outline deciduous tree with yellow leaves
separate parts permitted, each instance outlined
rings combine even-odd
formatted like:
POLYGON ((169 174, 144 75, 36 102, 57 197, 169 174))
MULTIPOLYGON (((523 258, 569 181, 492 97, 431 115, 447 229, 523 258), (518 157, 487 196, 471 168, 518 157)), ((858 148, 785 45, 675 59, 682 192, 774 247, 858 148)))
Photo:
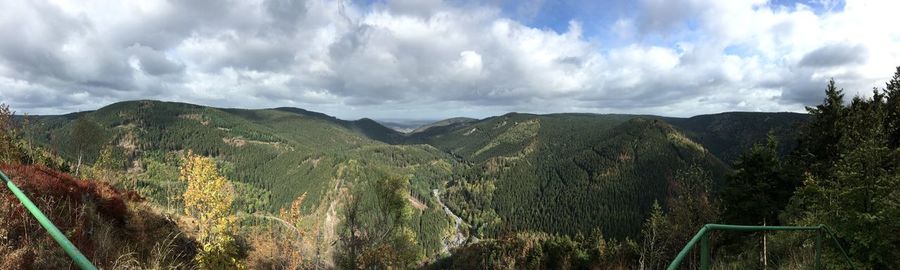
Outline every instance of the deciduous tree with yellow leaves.
POLYGON ((301 196, 297 197, 292 203, 289 209, 281 209, 279 215, 281 219, 288 223, 295 234, 291 239, 295 239, 291 243, 292 250, 286 251, 289 265, 287 269, 299 269, 302 267, 303 261, 302 255, 300 251, 302 244, 302 237, 304 236, 304 232, 300 230, 303 217, 301 206, 306 196, 305 191, 301 196))
POLYGON ((184 155, 179 180, 187 182, 187 188, 183 196, 186 214, 194 218, 199 224, 198 239, 202 246, 195 259, 200 267, 206 269, 242 269, 243 265, 238 260, 238 250, 232 230, 235 225, 236 219, 231 213, 231 206, 234 200, 234 188, 228 180, 217 172, 215 160, 211 158, 195 155, 190 150, 184 155))

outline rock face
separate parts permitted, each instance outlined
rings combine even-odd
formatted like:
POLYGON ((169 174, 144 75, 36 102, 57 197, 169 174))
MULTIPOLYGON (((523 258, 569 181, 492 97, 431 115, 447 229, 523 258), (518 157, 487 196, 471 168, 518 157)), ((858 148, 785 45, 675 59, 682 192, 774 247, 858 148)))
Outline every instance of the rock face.
POLYGON ((442 239, 442 249, 441 253, 449 253, 450 249, 456 248, 461 246, 465 243, 467 238, 462 230, 462 226, 470 226, 459 217, 452 212, 442 201, 440 197, 440 193, 438 189, 433 189, 432 192, 437 201, 443 209, 445 213, 453 219, 455 223, 454 226, 454 232, 449 237, 442 239))

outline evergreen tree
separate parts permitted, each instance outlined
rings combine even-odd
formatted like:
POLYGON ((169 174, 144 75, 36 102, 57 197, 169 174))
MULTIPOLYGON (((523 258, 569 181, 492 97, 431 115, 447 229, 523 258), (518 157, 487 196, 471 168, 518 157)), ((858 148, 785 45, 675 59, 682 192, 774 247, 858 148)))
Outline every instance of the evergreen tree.
POLYGON ((739 157, 733 165, 734 173, 729 176, 727 186, 722 192, 723 212, 723 218, 726 223, 733 224, 758 225, 766 224, 771 225, 779 225, 778 215, 785 207, 793 193, 799 183, 785 176, 782 167, 781 160, 778 155, 778 141, 771 133, 766 144, 755 144, 750 150, 739 157))
POLYGON ((797 154, 801 157, 798 159, 804 162, 801 166, 808 169, 806 172, 818 175, 825 174, 838 156, 837 146, 835 143, 841 139, 843 130, 839 127, 839 123, 845 113, 843 89, 838 89, 835 85, 835 81, 830 79, 826 88, 826 96, 822 104, 812 107, 806 107, 813 120, 801 132, 799 136, 797 154))
MULTIPOLYGON (((817 106, 815 118, 805 130, 805 134, 821 134, 801 138, 801 145, 818 145, 818 149, 828 149, 831 153, 816 155, 808 147, 798 154, 806 165, 803 185, 792 200, 801 207, 800 222, 810 224, 825 224, 833 228, 857 265, 867 269, 888 269, 897 267, 896 262, 900 260, 900 234, 896 233, 900 225, 900 155, 900 149, 892 143, 893 137, 894 119, 890 119, 891 115, 900 115, 900 110, 891 101, 892 95, 896 97, 895 90, 876 91, 871 99, 855 97, 847 107, 833 105, 834 87, 831 81, 826 92, 829 96, 824 104, 817 106)), ((835 265, 843 263, 832 248, 832 256, 826 257, 835 265)), ((895 80, 887 85, 896 84, 895 80)))
POLYGON ((889 138, 889 147, 895 148, 900 147, 900 66, 898 66, 895 73, 890 81, 886 83, 884 91, 887 114, 886 119, 885 126, 887 130, 889 138))

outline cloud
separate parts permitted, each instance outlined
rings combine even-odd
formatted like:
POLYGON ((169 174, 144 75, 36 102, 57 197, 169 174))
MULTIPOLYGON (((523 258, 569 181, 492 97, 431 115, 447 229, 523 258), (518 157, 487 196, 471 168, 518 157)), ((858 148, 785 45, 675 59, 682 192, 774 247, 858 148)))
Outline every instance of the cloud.
POLYGON ((183 64, 165 55, 164 52, 157 51, 145 46, 135 45, 131 47, 130 46, 128 51, 132 53, 133 58, 141 71, 142 71, 155 76, 171 74, 183 72, 185 68, 183 64))
POLYGON ((816 67, 830 67, 847 65, 865 63, 867 50, 864 46, 860 45, 836 44, 829 44, 814 50, 803 56, 799 63, 800 66, 816 67))
POLYGON ((17 41, 0 43, 0 98, 19 110, 35 113, 58 113, 95 108, 122 99, 164 99, 232 107, 298 106, 348 118, 371 117, 400 118, 414 115, 429 119, 461 115, 480 117, 514 110, 541 113, 569 111, 645 113, 682 116, 735 110, 798 111, 819 101, 826 80, 833 77, 845 89, 867 95, 872 86, 880 86, 900 60, 900 32, 890 26, 900 24, 888 11, 900 9, 895 1, 849 1, 842 6, 830 1, 775 6, 764 0, 732 1, 694 0, 672 1, 645 0, 618 18, 594 21, 574 18, 563 31, 543 26, 534 14, 544 6, 542 1, 529 1, 509 13, 498 6, 464 2, 388 0, 365 5, 350 1, 290 0, 230 1, 87 1, 76 4, 64 1, 13 1, 0 2, 0 39, 17 41), (611 35, 586 35, 581 25, 608 30, 611 35), (609 22, 605 28, 594 25, 609 22))

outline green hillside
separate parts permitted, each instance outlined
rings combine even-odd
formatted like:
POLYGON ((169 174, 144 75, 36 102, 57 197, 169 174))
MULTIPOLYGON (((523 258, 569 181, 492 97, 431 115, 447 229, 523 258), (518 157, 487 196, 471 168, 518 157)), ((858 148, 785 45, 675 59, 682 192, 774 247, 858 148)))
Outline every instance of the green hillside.
MULTIPOLYGON (((354 183, 364 183, 386 175, 397 175, 408 178, 411 197, 426 206, 416 209, 412 223, 417 229, 418 243, 430 254, 440 249, 440 237, 451 224, 447 215, 440 209, 431 192, 450 179, 457 162, 446 154, 428 145, 390 145, 380 142, 393 140, 398 133, 367 119, 356 121, 344 121, 322 114, 291 108, 254 110, 213 108, 181 103, 150 101, 135 101, 112 104, 95 111, 59 116, 38 116, 30 119, 35 123, 33 133, 38 141, 59 150, 62 156, 71 161, 79 160, 78 125, 81 120, 97 128, 90 136, 94 146, 85 148, 83 162, 87 166, 97 160, 100 147, 110 146, 117 157, 118 166, 130 180, 122 181, 119 186, 136 189, 161 205, 176 205, 185 185, 177 180, 179 155, 187 150, 205 156, 215 157, 225 176, 235 182, 238 193, 235 211, 247 213, 276 213, 302 194, 306 195, 302 207, 308 218, 310 229, 336 230, 337 222, 325 223, 326 219, 337 219, 346 197, 353 192, 366 193, 367 189, 353 189, 354 183), (347 167, 362 167, 352 173, 347 167)), ((322 244, 335 239, 319 239, 322 244)))
POLYGON ((674 126, 693 140, 702 144, 723 161, 729 164, 754 144, 763 142, 770 131, 782 142, 780 149, 780 154, 786 154, 796 146, 797 132, 801 125, 810 119, 809 114, 789 113, 728 112, 724 113, 696 116, 688 118, 660 118, 674 126))
MULTIPOLYGON (((702 165, 720 184, 729 162, 739 153, 754 143, 762 141, 770 130, 790 141, 791 127, 804 120, 806 115, 785 113, 728 113, 683 118, 625 115, 568 114, 537 115, 514 113, 478 120, 460 118, 429 125, 406 136, 368 119, 349 121, 297 108, 281 108, 260 110, 220 109, 180 103, 135 101, 112 104, 93 112, 56 116, 38 116, 40 140, 61 150, 63 156, 76 161, 78 156, 73 139, 73 127, 81 116, 102 127, 99 137, 115 145, 126 161, 122 167, 154 176, 175 169, 173 154, 186 149, 218 158, 230 179, 235 179, 244 191, 239 206, 244 211, 274 211, 284 207, 300 194, 307 193, 303 208, 310 213, 322 208, 337 184, 337 169, 352 160, 411 176, 412 195, 423 202, 434 205, 430 190, 447 187, 444 197, 449 207, 475 226, 477 233, 490 237, 502 230, 520 231, 529 230, 569 234, 600 228, 610 237, 634 236, 654 201, 665 202, 674 172, 695 164, 702 165), (445 172, 428 165, 435 162, 448 165, 445 172)), ((138 186, 164 204, 172 194, 162 195, 178 183, 159 181, 138 181, 138 186)), ((93 163, 97 150, 84 157, 86 164, 93 163)))
POLYGON ((722 186, 731 160, 747 146, 763 140, 771 129, 778 136, 791 139, 791 126, 806 119, 802 114, 730 113, 683 118, 626 115, 566 114, 539 115, 514 113, 480 120, 457 118, 426 125, 409 134, 400 133, 369 119, 349 121, 297 108, 282 108, 254 110, 213 108, 189 104, 153 101, 133 101, 113 104, 94 111, 57 116, 32 116, 31 138, 60 152, 75 172, 80 157, 84 168, 101 163, 100 153, 109 152, 120 175, 117 186, 133 189, 160 205, 177 209, 186 184, 177 180, 180 156, 187 150, 216 159, 223 174, 234 182, 238 195, 233 210, 248 215, 273 215, 304 194, 301 209, 306 216, 304 230, 315 231, 315 238, 308 238, 307 254, 331 254, 345 225, 350 205, 358 201, 364 210, 360 214, 362 224, 382 224, 378 191, 383 179, 401 179, 409 198, 403 204, 413 215, 401 220, 414 230, 416 246, 421 248, 420 258, 431 258, 469 236, 491 238, 513 232, 537 232, 575 236, 598 232, 615 239, 635 238, 655 201, 666 205, 677 184, 675 174, 695 167, 710 175, 715 190, 722 186), (458 227, 450 213, 445 212, 433 189, 454 214, 463 219, 458 227))
POLYGON ((659 120, 623 115, 558 114, 552 115, 508 114, 475 122, 458 125, 439 134, 428 134, 431 129, 416 135, 410 140, 426 142, 474 164, 471 173, 466 179, 449 183, 447 199, 451 206, 476 225, 483 236, 494 236, 502 230, 520 231, 531 230, 565 234, 586 233, 600 227, 608 236, 621 237, 635 235, 653 201, 664 201, 674 172, 693 164, 699 164, 720 178, 726 171, 726 167, 700 145, 693 142, 669 125, 659 120))
POLYGON ((522 231, 529 230, 568 234, 587 233, 599 226, 607 236, 622 237, 635 235, 654 201, 665 202, 675 172, 697 164, 713 175, 715 187, 721 187, 727 167, 736 155, 765 138, 770 130, 790 142, 791 127, 805 120, 806 115, 786 113, 727 113, 684 118, 626 115, 568 114, 539 115, 511 113, 478 121, 458 121, 421 130, 407 137, 407 143, 427 143, 474 164, 469 176, 464 181, 452 182, 447 196, 451 206, 479 227, 479 233, 491 236, 502 230, 522 231))

